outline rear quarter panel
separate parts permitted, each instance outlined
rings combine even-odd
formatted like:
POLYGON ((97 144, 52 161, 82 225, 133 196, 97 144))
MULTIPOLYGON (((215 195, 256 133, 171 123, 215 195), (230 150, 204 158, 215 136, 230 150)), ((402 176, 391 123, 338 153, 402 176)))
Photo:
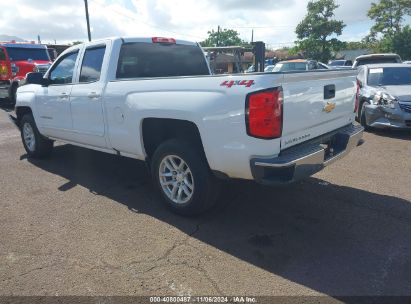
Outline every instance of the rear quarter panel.
POLYGON ((187 77, 156 79, 146 79, 123 81, 112 81, 108 83, 104 99, 107 116, 109 141, 112 147, 126 153, 133 154, 141 159, 145 159, 145 154, 142 136, 142 122, 144 118, 167 118, 191 121, 198 127, 207 159, 211 169, 223 172, 230 177, 252 179, 249 165, 250 155, 274 155, 280 152, 280 139, 264 140, 253 138, 247 135, 245 120, 245 98, 248 93, 259 90, 277 86, 282 75, 253 74, 253 75, 221 76, 187 77), (250 87, 235 84, 231 87, 221 86, 224 81, 239 80, 250 80, 254 80, 254 85, 250 87))

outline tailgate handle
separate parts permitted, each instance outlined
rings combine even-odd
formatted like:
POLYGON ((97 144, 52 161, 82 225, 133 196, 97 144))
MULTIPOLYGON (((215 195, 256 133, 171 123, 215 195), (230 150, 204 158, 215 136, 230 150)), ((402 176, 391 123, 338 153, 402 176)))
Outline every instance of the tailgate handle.
POLYGON ((335 85, 334 84, 330 85, 324 86, 324 98, 325 100, 330 99, 335 97, 335 93, 336 93, 335 89, 335 85))

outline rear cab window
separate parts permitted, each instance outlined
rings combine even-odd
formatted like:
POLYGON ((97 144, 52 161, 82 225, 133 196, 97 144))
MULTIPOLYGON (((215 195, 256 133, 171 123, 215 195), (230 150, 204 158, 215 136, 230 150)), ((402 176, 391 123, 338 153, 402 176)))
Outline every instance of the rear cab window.
POLYGON ((175 44, 161 43, 132 42, 130 43, 124 43, 121 48, 118 63, 116 75, 117 79, 128 78, 141 78, 164 77, 191 76, 210 75, 208 65, 201 48, 196 45, 175 44))

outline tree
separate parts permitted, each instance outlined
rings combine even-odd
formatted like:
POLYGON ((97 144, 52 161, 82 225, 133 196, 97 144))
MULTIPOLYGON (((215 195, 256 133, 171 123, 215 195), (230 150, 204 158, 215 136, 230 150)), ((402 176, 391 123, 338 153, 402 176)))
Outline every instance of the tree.
POLYGON ((402 23, 404 20, 404 16, 411 15, 411 0, 381 0, 377 3, 372 3, 369 11, 368 12, 368 17, 376 22, 371 29, 370 36, 374 38, 380 33, 382 34, 384 38, 393 38, 396 34, 401 32, 402 27, 402 23))
POLYGON ((299 50, 303 51, 304 55, 307 57, 325 62, 332 58, 332 52, 340 50, 344 44, 335 37, 328 39, 332 36, 340 36, 345 25, 342 21, 333 20, 334 10, 339 7, 334 0, 311 0, 307 6, 308 12, 304 19, 299 23, 296 29, 297 38, 299 39, 296 43, 299 50))
POLYGON ((235 46, 246 45, 247 43, 240 38, 238 32, 234 30, 230 29, 224 29, 218 32, 214 31, 215 30, 208 31, 208 38, 204 41, 200 43, 203 47, 225 46, 235 46))
POLYGON ((403 60, 410 60, 411 58, 411 27, 407 25, 396 34, 393 40, 393 48, 396 53, 400 55, 403 60))

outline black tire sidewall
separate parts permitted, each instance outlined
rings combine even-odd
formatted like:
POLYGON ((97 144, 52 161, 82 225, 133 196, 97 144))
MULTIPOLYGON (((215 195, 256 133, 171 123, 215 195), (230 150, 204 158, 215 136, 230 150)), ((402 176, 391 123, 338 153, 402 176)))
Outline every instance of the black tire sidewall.
POLYGON ((21 137, 23 145, 29 157, 38 158, 44 157, 49 155, 51 151, 53 146, 53 142, 43 137, 38 130, 36 124, 32 115, 31 114, 27 114, 22 117, 20 123, 21 137), (28 148, 24 139, 23 129, 25 124, 29 123, 34 133, 35 141, 35 148, 33 152, 28 148))
POLYGON ((154 181, 161 193, 167 206, 177 213, 184 215, 195 215, 200 213, 211 207, 213 200, 213 191, 218 191, 218 188, 214 185, 215 181, 215 177, 211 173, 204 156, 203 152, 189 143, 178 139, 172 139, 165 142, 159 146, 152 157, 151 168, 151 173, 154 181), (185 161, 189 167, 193 176, 194 184, 194 192, 192 197, 186 204, 178 204, 169 199, 162 188, 159 177, 159 167, 162 160, 168 155, 176 155, 185 161))

